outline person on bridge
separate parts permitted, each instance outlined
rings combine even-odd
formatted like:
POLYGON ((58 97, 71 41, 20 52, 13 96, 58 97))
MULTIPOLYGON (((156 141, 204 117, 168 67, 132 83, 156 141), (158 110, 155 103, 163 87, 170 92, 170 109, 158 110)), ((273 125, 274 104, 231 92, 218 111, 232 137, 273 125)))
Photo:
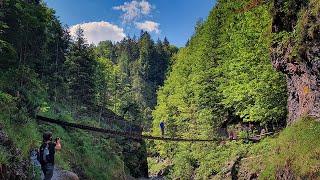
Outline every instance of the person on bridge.
POLYGON ((164 136, 164 132, 165 126, 163 121, 161 122, 160 123, 160 127, 162 136, 164 136))
POLYGON ((43 142, 41 146, 40 147, 39 159, 44 176, 44 180, 51 180, 52 176, 53 176, 54 166, 54 158, 56 150, 61 150, 61 145, 60 138, 56 138, 54 143, 53 141, 52 134, 51 132, 47 132, 43 134, 43 142))

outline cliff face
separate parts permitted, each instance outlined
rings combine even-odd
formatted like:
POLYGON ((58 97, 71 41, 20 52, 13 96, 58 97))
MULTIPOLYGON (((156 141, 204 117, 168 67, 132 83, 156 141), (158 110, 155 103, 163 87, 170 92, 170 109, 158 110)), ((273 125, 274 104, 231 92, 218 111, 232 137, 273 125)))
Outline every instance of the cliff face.
POLYGON ((273 21, 273 28, 274 40, 271 49, 271 55, 273 66, 278 70, 284 73, 287 78, 288 100, 288 111, 289 111, 287 123, 291 124, 296 121, 299 117, 306 115, 316 117, 320 117, 320 63, 320 3, 316 0, 310 0, 310 2, 303 0, 274 0, 273 21))

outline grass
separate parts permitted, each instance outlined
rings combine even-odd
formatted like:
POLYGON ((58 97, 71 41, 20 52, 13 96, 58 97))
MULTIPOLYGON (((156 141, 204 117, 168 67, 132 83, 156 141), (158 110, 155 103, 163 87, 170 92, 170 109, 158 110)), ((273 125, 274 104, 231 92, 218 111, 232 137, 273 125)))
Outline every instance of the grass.
MULTIPOLYGON (((42 138, 42 132, 49 131, 53 132, 54 137, 61 137, 62 141, 62 148, 61 152, 56 153, 56 165, 65 170, 72 170, 77 169, 81 176, 87 179, 113 179, 125 176, 129 172, 125 172, 125 166, 123 162, 120 145, 112 139, 107 139, 104 135, 66 128, 57 125, 39 124, 34 119, 30 118, 25 111, 17 109, 13 99, 12 102, 5 94, 1 93, 0 100, 0 123, 8 137, 13 142, 13 146, 21 150, 22 156, 14 157, 15 158, 28 160, 30 149, 39 148, 42 138)), ((45 115, 54 118, 58 117, 71 122, 75 122, 69 110, 62 106, 59 106, 60 110, 60 113, 54 113, 49 104, 47 104, 45 115)), ((0 164, 10 165, 9 159, 13 157, 10 153, 6 148, 0 146, 0 164)), ((87 119, 82 120, 84 124, 95 119, 87 119)), ((29 177, 31 177, 32 170, 29 171, 29 177)), ((99 126, 96 122, 94 126, 99 126)))
POLYGON ((262 179, 276 178, 275 175, 278 172, 285 169, 291 170, 294 176, 295 177, 311 179, 315 177, 319 178, 320 176, 320 123, 311 118, 303 118, 293 125, 287 128, 280 134, 278 138, 274 139, 272 143, 272 149, 269 154, 269 158, 266 159, 267 164, 266 168, 261 175, 262 179))
MULTIPOLYGON (((191 154, 187 152, 183 154, 175 154, 175 159, 180 160, 173 163, 173 168, 168 178, 180 177, 184 174, 187 176, 195 170, 195 179, 205 179, 213 175, 222 175, 227 173, 228 164, 238 157, 242 157, 238 173, 241 178, 247 178, 249 173, 259 175, 259 179, 268 180, 277 179, 281 179, 280 175, 284 172, 290 172, 286 175, 290 175, 296 179, 320 179, 320 123, 312 118, 302 118, 292 125, 286 128, 277 135, 265 138, 258 143, 250 144, 244 144, 240 142, 229 142, 223 145, 205 145, 194 150, 195 154, 191 154), (188 159, 191 157, 197 159, 196 166, 192 165, 188 159)), ((149 171, 153 174, 165 169, 168 165, 164 163, 157 163, 156 159, 149 157, 149 171)), ((194 148, 190 145, 190 149, 194 148)))
POLYGON ((0 164, 8 164, 9 162, 10 155, 7 151, 3 146, 0 146, 0 164))
MULTIPOLYGON (((39 126, 39 132, 51 131, 55 137, 61 137, 62 148, 61 152, 57 153, 56 158, 56 162, 61 168, 69 170, 75 167, 82 172, 84 177, 90 179, 111 179, 125 175, 124 165, 120 156, 122 155, 118 149, 119 145, 111 139, 107 139, 104 135, 74 129, 66 128, 56 125, 43 124, 39 126)), ((47 108, 47 111, 41 114, 49 117, 62 119, 71 122, 81 121, 82 124, 90 124, 96 126, 100 126, 94 119, 87 117, 75 120, 69 110, 62 106, 55 103, 55 109, 59 108, 60 113, 54 113, 51 108, 47 108)))
POLYGON ((265 139, 259 143, 253 145, 249 150, 247 154, 247 158, 242 160, 242 168, 260 174, 259 179, 263 179, 267 180, 278 179, 277 175, 278 175, 285 171, 290 172, 289 174, 297 179, 316 179, 320 177, 320 123, 311 118, 303 118, 292 125, 283 130, 278 136, 273 138, 271 137, 265 139))

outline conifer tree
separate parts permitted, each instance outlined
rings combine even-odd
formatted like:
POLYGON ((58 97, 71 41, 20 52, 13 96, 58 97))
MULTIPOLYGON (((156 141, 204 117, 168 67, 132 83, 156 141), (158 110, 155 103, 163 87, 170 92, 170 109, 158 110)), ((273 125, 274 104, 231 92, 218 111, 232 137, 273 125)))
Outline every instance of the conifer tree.
POLYGON ((95 85, 94 81, 96 65, 95 57, 93 49, 86 44, 86 40, 84 37, 83 30, 80 26, 76 32, 75 41, 71 45, 70 52, 67 57, 65 65, 66 65, 67 75, 67 83, 70 89, 69 94, 74 101, 79 103, 84 102, 82 103, 86 105, 90 105, 94 103, 95 90, 95 85))

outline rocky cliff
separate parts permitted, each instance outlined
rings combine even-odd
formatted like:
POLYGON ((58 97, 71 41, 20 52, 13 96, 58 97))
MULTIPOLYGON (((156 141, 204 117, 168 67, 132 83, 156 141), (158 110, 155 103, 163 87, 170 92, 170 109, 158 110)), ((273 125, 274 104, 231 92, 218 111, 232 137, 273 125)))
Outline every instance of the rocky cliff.
POLYGON ((273 17, 273 25, 272 29, 274 36, 273 43, 271 49, 271 55, 273 66, 278 70, 284 73, 287 79, 288 99, 288 116, 287 123, 290 124, 294 122, 302 116, 306 115, 316 117, 320 117, 320 73, 319 75, 320 67, 320 3, 316 0, 304 1, 306 0, 274 0, 273 17))

